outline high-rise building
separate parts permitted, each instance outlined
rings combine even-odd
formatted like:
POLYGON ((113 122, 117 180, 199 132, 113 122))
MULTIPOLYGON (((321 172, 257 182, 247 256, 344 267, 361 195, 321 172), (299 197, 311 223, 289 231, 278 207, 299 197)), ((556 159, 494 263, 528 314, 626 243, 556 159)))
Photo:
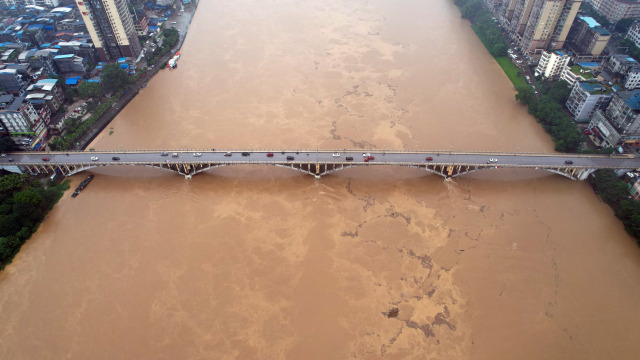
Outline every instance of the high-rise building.
POLYGON ((570 56, 568 54, 561 51, 548 52, 544 51, 538 64, 535 71, 535 76, 541 76, 546 79, 550 79, 555 80, 559 77, 564 69, 568 64, 570 60, 570 56))
POLYGON ((637 0, 590 0, 588 1, 596 11, 612 22, 618 21, 624 18, 635 18, 640 17, 640 2, 637 0))
POLYGON ((134 26, 132 16, 128 9, 126 0, 77 0, 76 2, 101 61, 112 61, 122 57, 137 57, 141 51, 141 47, 134 26))
POLYGON ((578 16, 574 23, 568 36, 567 41, 571 46, 571 49, 580 54, 591 55, 598 58, 603 52, 611 37, 611 34, 596 21, 593 18, 585 16, 578 16))
POLYGON ((544 50, 557 50, 562 48, 581 4, 583 0, 507 0, 503 15, 503 20, 510 37, 518 44, 524 54, 530 57, 539 58, 544 50))

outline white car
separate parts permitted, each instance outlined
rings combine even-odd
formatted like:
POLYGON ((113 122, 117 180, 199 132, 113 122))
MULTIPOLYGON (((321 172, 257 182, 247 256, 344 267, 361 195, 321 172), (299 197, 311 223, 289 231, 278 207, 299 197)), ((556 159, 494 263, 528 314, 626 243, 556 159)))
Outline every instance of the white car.
POLYGON ((363 153, 362 156, 364 157, 368 157, 372 155, 369 153, 363 153))
POLYGON ((97 157, 93 156, 92 158, 91 156, 91 161, 97 161, 100 159, 97 157))
POLYGON ((492 159, 489 159, 490 164, 491 163, 497 162, 499 161, 495 158, 490 158, 492 159))
POLYGON ((333 153, 332 156, 335 157, 340 157, 340 153, 333 153))
POLYGON ((200 157, 203 155, 200 153, 194 153, 193 156, 196 157, 200 157))

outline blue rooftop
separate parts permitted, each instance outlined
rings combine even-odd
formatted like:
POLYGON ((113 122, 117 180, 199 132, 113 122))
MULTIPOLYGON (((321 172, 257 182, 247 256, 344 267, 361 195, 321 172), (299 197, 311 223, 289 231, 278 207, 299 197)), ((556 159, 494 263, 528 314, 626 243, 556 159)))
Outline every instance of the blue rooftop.
POLYGON ((636 90, 630 98, 626 100, 624 100, 631 109, 635 110, 639 110, 640 108, 640 90, 636 90))
POLYGON ((586 22, 589 27, 592 28, 601 26, 596 20, 590 17, 586 16, 580 16, 579 18, 586 22))
POLYGON ((599 84, 590 83, 586 82, 580 82, 580 85, 588 92, 603 91, 607 89, 603 86, 599 84))
POLYGON ((54 57, 54 61, 56 59, 69 59, 74 57, 74 54, 68 54, 64 55, 58 55, 54 57))
POLYGON ((582 67, 590 68, 594 68, 599 66, 599 63, 595 62, 579 62, 578 65, 582 67))
POLYGON ((80 76, 76 77, 71 77, 66 79, 65 84, 68 85, 76 85, 80 82, 81 78, 80 76))

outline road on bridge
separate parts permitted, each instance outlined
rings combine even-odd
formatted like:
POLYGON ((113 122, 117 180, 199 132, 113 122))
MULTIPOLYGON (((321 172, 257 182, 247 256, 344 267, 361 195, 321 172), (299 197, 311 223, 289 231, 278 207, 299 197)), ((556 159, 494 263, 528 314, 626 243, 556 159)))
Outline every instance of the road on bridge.
POLYGON ((490 153, 427 151, 413 152, 366 150, 341 150, 332 151, 282 150, 278 151, 232 150, 227 151, 181 150, 166 151, 158 150, 141 150, 137 151, 109 151, 67 152, 20 152, 4 154, 0 157, 0 165, 37 165, 47 164, 56 165, 93 164, 98 165, 135 164, 143 163, 147 164, 178 163, 184 164, 211 163, 240 164, 247 163, 270 164, 295 163, 357 163, 373 165, 391 165, 422 164, 445 165, 493 165, 499 167, 562 167, 599 169, 603 168, 620 169, 633 169, 640 168, 640 158, 624 156, 614 156, 567 154, 490 153))

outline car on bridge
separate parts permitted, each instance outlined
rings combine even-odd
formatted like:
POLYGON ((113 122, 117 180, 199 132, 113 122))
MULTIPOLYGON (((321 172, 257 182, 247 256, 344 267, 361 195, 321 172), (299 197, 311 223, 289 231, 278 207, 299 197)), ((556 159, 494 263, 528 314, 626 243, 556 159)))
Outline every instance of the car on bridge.
POLYGON ((43 157, 42 160, 45 161, 50 161, 50 158, 46 157, 43 157))
POLYGON ((242 156, 250 156, 250 153, 248 152, 242 152, 242 156))
POLYGON ((427 156, 425 160, 428 161, 432 161, 433 159, 433 157, 428 156, 428 158, 427 156))
POLYGON ((233 156, 232 155, 232 153, 231 152, 227 152, 223 155, 227 157, 233 156))
POLYGON ((200 157, 203 155, 200 153, 194 153, 193 156, 196 157, 200 157))
POLYGON ((170 154, 167 152, 163 152, 162 151, 161 156, 167 156, 170 154))
POLYGON ((563 163, 568 164, 573 164, 573 161, 571 160, 567 160, 563 163))
POLYGON ((353 157, 349 156, 348 155, 345 159, 348 161, 353 161, 353 157))
POLYGON ((179 157, 179 154, 177 153, 172 153, 172 155, 170 156, 175 157, 179 157))
POLYGON ((498 159, 496 158, 490 158, 488 162, 489 163, 493 163, 498 162, 498 159))
POLYGON ((112 160, 115 161, 119 161, 120 159, 120 157, 112 157, 112 160))
POLYGON ((94 156, 93 155, 90 159, 92 160, 90 161, 97 161, 100 159, 98 157, 94 156))
POLYGON ((288 156, 285 158, 289 161, 290 161, 294 160, 294 156, 288 156))
POLYGON ((340 153, 334 153, 333 152, 332 157, 340 157, 340 153))
POLYGON ((266 156, 268 157, 272 157, 275 155, 272 153, 267 153, 266 156))

